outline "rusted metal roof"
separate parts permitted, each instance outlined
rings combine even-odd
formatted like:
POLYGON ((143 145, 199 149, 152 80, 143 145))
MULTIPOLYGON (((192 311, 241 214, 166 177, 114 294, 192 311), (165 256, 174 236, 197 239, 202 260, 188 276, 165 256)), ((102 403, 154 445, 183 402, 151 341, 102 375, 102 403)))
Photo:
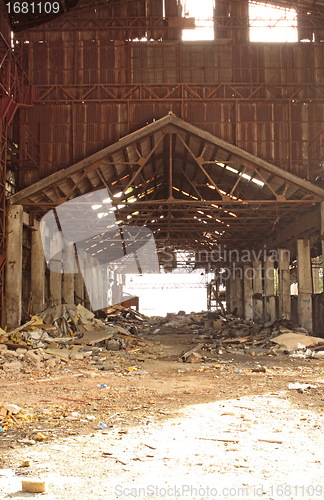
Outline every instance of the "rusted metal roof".
POLYGON ((168 246, 177 249, 211 249, 222 243, 230 247, 241 248, 247 244, 257 245, 270 234, 283 229, 304 212, 314 210, 318 202, 324 201, 324 190, 188 123, 171 113, 163 118, 121 139, 116 143, 90 156, 66 169, 61 170, 13 195, 9 200, 9 204, 22 204, 28 210, 39 216, 68 200, 103 188, 107 189, 111 201, 115 208, 116 219, 126 225, 146 226, 153 231, 158 247, 168 246))

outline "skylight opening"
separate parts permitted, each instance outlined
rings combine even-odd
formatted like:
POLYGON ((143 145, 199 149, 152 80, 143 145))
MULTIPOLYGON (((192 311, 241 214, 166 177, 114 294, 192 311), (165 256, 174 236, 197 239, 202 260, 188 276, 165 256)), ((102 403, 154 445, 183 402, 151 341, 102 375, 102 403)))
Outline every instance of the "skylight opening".
POLYGON ((226 170, 228 170, 232 172, 237 174, 238 172, 238 170, 232 167, 228 166, 226 166, 226 170))
POLYGON ((262 187, 264 186, 264 182, 258 179, 254 179, 256 178, 252 179, 252 183, 253 182, 256 184, 261 186, 262 187))
POLYGON ((185 17, 194 17, 196 28, 194 29, 186 29, 182 31, 182 40, 187 41, 210 40, 214 40, 214 27, 213 18, 214 0, 182 0, 183 11, 185 17))
POLYGON ((251 42, 298 42, 297 19, 297 14, 295 9, 284 8, 276 6, 272 6, 254 1, 250 1, 249 6, 250 39, 251 42))

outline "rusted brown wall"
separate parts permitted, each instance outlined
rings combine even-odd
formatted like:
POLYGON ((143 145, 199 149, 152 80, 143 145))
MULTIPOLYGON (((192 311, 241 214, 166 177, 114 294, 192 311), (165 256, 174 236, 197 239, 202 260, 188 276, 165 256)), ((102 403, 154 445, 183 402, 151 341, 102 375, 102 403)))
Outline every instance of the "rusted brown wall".
MULTIPOLYGON (((14 135, 22 146, 24 159, 18 186, 22 188, 59 169, 66 167, 116 141, 121 137, 165 115, 171 110, 179 117, 217 136, 306 179, 314 180, 318 174, 318 136, 324 127, 324 87, 316 91, 316 85, 324 85, 324 43, 233 43, 232 38, 205 42, 157 41, 148 43, 117 40, 112 41, 109 32, 90 28, 83 30, 31 30, 18 36, 17 52, 32 82, 43 89, 38 96, 53 88, 60 98, 50 100, 47 95, 31 109, 20 111, 20 131, 17 124, 14 135), (83 93, 88 87, 89 93, 82 102, 75 98, 79 86, 83 93), (315 140, 315 153, 309 162, 309 143, 315 140), (185 85, 199 85, 199 96, 185 85), (164 97, 178 85, 182 85, 178 93, 164 97), (112 96, 102 87, 114 84, 112 96), (288 87, 298 90, 294 99, 288 87), (153 84, 157 86, 146 91, 144 86, 153 84), (259 84, 260 88, 257 94, 251 93, 259 84), (168 92, 162 84, 168 85, 168 92)), ((141 2, 134 2, 136 15, 142 15, 141 2)), ((170 0, 167 5, 174 15, 177 9, 170 0)))
POLYGON ((10 26, 8 22, 6 12, 6 8, 5 6, 1 1, 0 6, 0 32, 4 37, 10 45, 10 26))

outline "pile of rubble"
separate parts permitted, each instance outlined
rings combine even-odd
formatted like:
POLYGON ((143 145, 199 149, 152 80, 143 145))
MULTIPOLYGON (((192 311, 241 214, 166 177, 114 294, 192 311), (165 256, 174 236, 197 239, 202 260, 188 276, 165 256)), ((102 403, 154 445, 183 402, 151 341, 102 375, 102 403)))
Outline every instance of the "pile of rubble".
POLYGON ((140 337, 139 328, 145 322, 146 317, 137 312, 119 305, 112 306, 100 312, 102 319, 96 318, 94 314, 81 305, 64 304, 47 310, 37 315, 31 317, 30 321, 19 327, 9 332, 0 329, 0 368, 5 371, 12 372, 24 370, 29 365, 34 368, 53 368, 62 363, 66 364, 75 361, 81 361, 90 358, 103 358, 108 351, 131 350, 138 346, 142 347, 146 345, 145 341, 140 337))
POLYGON ((214 312, 206 312, 186 314, 182 310, 177 314, 168 314, 166 318, 155 317, 150 319, 151 326, 156 325, 155 334, 166 328, 171 328, 178 333, 193 333, 197 335, 192 344, 197 344, 192 349, 183 352, 179 361, 195 363, 207 360, 206 351, 211 355, 233 354, 268 355, 274 356, 281 354, 304 358, 310 357, 319 358, 324 358, 324 338, 310 336, 306 330, 290 320, 285 318, 267 322, 262 321, 256 322, 239 318, 231 314, 221 315, 214 312))
POLYGON ((192 334, 196 337, 191 343, 195 346, 182 353, 180 361, 194 363, 206 360, 211 356, 226 354, 272 355, 287 354, 294 357, 307 357, 324 358, 324 339, 310 336, 306 330, 290 320, 284 318, 269 322, 254 322, 238 318, 230 314, 222 316, 214 312, 206 312, 186 314, 183 310, 176 314, 169 314, 165 317, 147 317, 134 310, 126 308, 119 304, 107 308, 95 314, 81 305, 64 304, 47 310, 33 317, 25 324, 9 332, 0 329, 0 369, 6 372, 28 371, 30 369, 53 369, 61 364, 78 363, 94 365, 100 370, 113 369, 113 365, 109 367, 103 363, 119 351, 123 351, 128 359, 136 353, 137 361, 145 361, 141 357, 148 345, 143 336, 149 337, 159 333, 172 332, 192 334))
POLYGON ((196 340, 200 342, 193 350, 189 351, 190 357, 187 352, 182 355, 182 361, 196 362, 199 358, 199 351, 207 350, 213 354, 221 354, 225 353, 259 355, 277 355, 282 354, 305 358, 307 357, 324 358, 324 338, 310 336, 306 330, 290 320, 284 318, 274 321, 253 323, 255 322, 240 319, 231 315, 223 316, 219 316, 208 324, 205 323, 205 332, 196 340))

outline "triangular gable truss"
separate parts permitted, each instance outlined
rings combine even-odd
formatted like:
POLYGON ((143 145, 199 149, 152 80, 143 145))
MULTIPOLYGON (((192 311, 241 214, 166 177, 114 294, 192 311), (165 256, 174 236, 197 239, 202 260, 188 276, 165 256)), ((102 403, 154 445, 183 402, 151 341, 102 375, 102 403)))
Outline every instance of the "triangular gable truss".
POLYGON ((158 245, 189 249, 212 248, 222 242, 237 248, 260 243, 271 232, 285 227, 302 212, 314 209, 315 204, 324 200, 324 190, 308 182, 242 150, 176 117, 171 113, 165 117, 123 138, 116 143, 66 169, 59 171, 14 195, 10 198, 9 203, 22 205, 40 216, 61 203, 79 196, 105 187, 116 207, 116 218, 129 225, 145 225, 153 231, 158 245))

